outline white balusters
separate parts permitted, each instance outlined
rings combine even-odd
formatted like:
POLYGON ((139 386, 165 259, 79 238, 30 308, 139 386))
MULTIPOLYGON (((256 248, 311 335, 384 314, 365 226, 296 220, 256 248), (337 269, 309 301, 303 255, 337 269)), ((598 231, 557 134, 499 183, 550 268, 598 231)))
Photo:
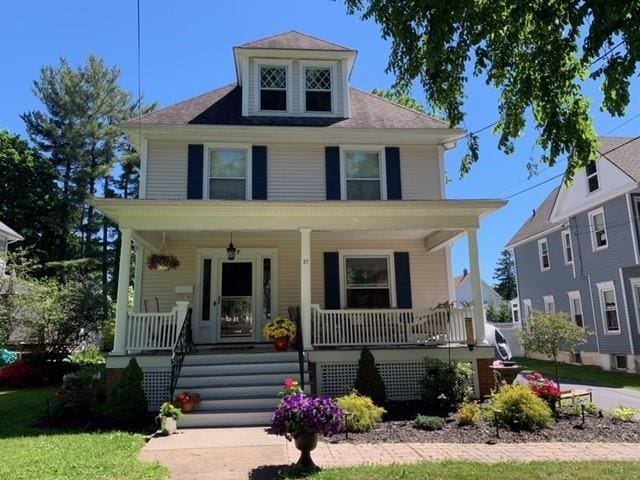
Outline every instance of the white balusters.
POLYGON ((142 351, 147 350, 173 350, 176 343, 186 316, 187 304, 175 306, 170 312, 140 313, 129 313, 127 321, 126 344, 126 350, 142 351))

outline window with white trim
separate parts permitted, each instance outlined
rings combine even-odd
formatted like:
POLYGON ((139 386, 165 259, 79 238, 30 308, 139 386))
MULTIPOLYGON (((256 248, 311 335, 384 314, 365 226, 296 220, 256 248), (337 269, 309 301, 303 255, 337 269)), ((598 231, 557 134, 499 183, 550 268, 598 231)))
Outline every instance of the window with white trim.
POLYGON ((523 302, 523 320, 527 320, 531 319, 533 310, 532 307, 532 301, 529 299, 524 299, 523 302))
POLYGON ((266 111, 285 112, 288 110, 287 101, 287 76, 288 78, 287 66, 265 64, 267 65, 259 65, 259 111, 266 111))
POLYGON ((233 149, 218 148, 209 150, 209 199, 232 200, 243 200, 248 198, 248 188, 247 175, 249 170, 248 161, 248 151, 245 149, 233 149))
POLYGON ((571 239, 570 230, 562 230, 561 234, 563 245, 563 249, 564 261, 565 265, 571 265, 573 262, 573 256, 571 239))
POLYGON ((580 291, 572 291, 568 293, 570 307, 571 317, 575 324, 580 327, 584 327, 584 322, 582 304, 580 291))
POLYGON ((614 283, 612 281, 597 284, 601 309, 601 312, 605 331, 609 333, 620 333, 619 315, 614 283))
POLYGON ((345 302, 347 308, 389 308, 391 304, 391 290, 390 257, 382 255, 344 255, 344 276, 345 302))
POLYGON ((592 247, 594 252, 608 247, 608 237, 606 227, 606 222, 603 208, 600 208, 589 213, 589 221, 591 233, 592 247))
POLYGON ((304 67, 304 98, 305 112, 332 112, 332 69, 328 67, 304 67))
POLYGON ((630 278, 630 282, 632 290, 632 294, 634 307, 638 328, 640 328, 640 276, 635 278, 630 278))
POLYGON ((548 242, 546 238, 538 240, 539 258, 541 271, 545 271, 550 269, 550 258, 549 253, 548 242))
POLYGON ((354 150, 346 150, 343 157, 344 161, 343 169, 345 192, 345 200, 377 200, 384 199, 385 193, 383 178, 383 171, 382 152, 375 150, 358 151, 354 150))
POLYGON ((589 193, 597 191, 599 188, 599 179, 598 175, 597 164, 595 160, 590 162, 586 166, 585 170, 587 182, 588 191, 589 193))
POLYGON ((544 308, 545 313, 555 313, 555 302, 554 297, 553 295, 543 296, 544 308))
POLYGON ((512 302, 511 306, 512 314, 512 322, 515 323, 519 323, 520 321, 519 306, 517 301, 513 302, 512 302))

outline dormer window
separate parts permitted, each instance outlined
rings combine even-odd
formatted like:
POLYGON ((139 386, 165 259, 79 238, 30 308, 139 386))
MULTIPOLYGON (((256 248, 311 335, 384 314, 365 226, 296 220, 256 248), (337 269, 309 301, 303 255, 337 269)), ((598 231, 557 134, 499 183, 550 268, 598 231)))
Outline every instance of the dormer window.
POLYGON ((592 161, 587 164, 585 169, 589 193, 597 191, 599 188, 599 181, 596 161, 592 161))
POLYGON ((287 66, 277 65, 260 65, 260 84, 259 107, 260 111, 267 111, 286 112, 288 108, 287 105, 287 66))
POLYGON ((305 89, 305 112, 332 112, 332 69, 327 67, 304 67, 305 89))

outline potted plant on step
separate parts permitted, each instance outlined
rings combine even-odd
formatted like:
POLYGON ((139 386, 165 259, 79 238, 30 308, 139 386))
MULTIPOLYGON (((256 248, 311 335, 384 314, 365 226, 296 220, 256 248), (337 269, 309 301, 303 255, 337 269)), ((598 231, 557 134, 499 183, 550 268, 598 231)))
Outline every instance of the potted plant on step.
POLYGON ((278 316, 275 320, 266 324, 263 329, 263 336, 268 339, 274 341, 275 350, 280 352, 285 351, 289 348, 289 344, 291 340, 296 334, 296 326, 294 322, 287 318, 280 316, 278 316))
POLYGON ((183 413, 190 413, 199 406, 201 402, 201 398, 200 394, 194 392, 184 391, 176 396, 173 404, 180 408, 183 413))
POLYGON ((158 417, 160 421, 162 434, 167 435, 172 434, 177 431, 177 421, 182 415, 182 411, 171 403, 166 401, 160 408, 158 417))
POLYGON ((305 470, 317 469, 311 457, 311 451, 316 448, 319 434, 330 436, 344 431, 344 411, 336 403, 334 399, 325 396, 315 397, 308 396, 303 393, 294 393, 287 395, 286 393, 273 415, 271 428, 274 433, 285 436, 289 440, 294 440, 295 446, 302 453, 296 465, 305 470))

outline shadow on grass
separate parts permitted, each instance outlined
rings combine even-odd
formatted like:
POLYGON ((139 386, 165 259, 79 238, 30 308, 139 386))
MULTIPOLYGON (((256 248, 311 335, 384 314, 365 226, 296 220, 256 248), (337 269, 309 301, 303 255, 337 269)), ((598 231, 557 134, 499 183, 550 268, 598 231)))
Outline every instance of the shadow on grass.
POLYGON ((275 465, 261 466, 254 469, 249 472, 249 480, 273 480, 304 479, 318 472, 321 469, 311 470, 307 470, 301 469, 294 464, 290 465, 275 465))

